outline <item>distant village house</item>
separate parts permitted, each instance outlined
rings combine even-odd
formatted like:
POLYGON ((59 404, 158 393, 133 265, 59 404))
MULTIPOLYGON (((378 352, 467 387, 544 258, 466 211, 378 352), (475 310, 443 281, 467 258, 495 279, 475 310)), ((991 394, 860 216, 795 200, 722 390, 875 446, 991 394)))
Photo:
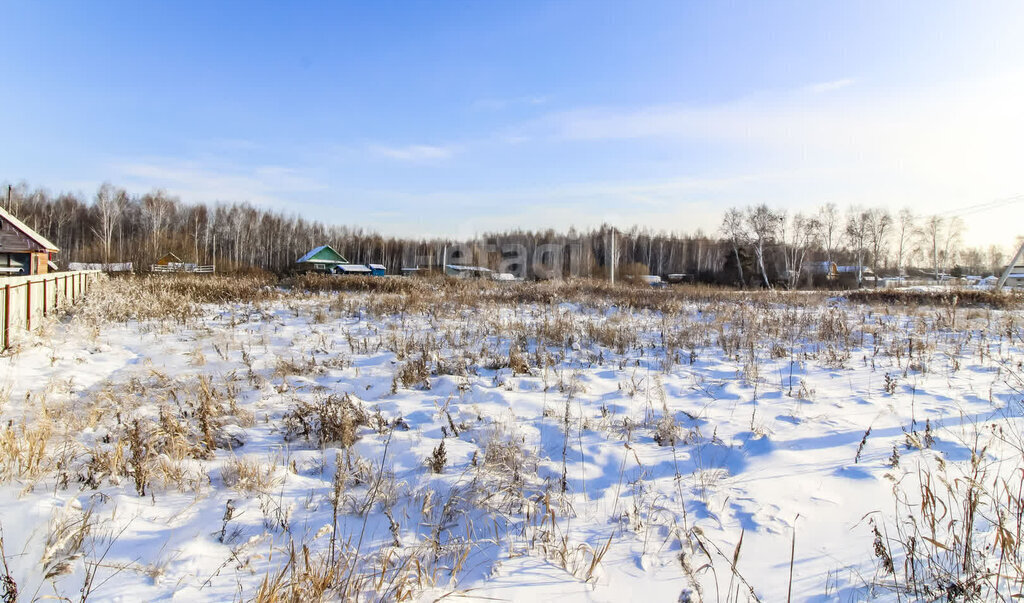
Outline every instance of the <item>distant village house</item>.
POLYGON ((186 263, 173 253, 169 252, 157 260, 156 263, 150 266, 151 272, 176 272, 199 273, 214 273, 214 265, 198 265, 194 263, 186 263))
POLYGON ((340 254, 329 245, 323 245, 313 249, 296 261, 298 271, 326 273, 334 273, 337 266, 349 264, 348 260, 340 254))
POLYGON ((310 251, 296 262, 297 269, 302 272, 311 272, 342 275, 350 275, 381 276, 386 275, 386 267, 381 264, 353 264, 329 245, 322 245, 310 251))
POLYGON ((1003 287, 1012 288, 1024 288, 1024 264, 1016 265, 1010 269, 1006 279, 1003 283, 1003 287))

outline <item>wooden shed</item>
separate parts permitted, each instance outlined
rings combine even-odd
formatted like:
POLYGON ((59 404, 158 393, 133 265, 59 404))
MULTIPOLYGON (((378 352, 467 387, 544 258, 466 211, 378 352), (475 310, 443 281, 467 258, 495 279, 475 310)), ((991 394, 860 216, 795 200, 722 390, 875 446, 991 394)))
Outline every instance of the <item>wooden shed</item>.
POLYGON ((365 265, 359 264, 338 264, 333 267, 333 272, 336 274, 349 275, 372 275, 373 272, 371 268, 365 265))
POLYGON ((167 266, 179 264, 183 264, 182 260, 174 254, 169 252, 157 260, 156 265, 163 266, 167 266))
POLYGON ((32 275, 37 274, 45 274, 55 267, 51 260, 59 250, 55 245, 2 208, 0 208, 0 274, 32 275))

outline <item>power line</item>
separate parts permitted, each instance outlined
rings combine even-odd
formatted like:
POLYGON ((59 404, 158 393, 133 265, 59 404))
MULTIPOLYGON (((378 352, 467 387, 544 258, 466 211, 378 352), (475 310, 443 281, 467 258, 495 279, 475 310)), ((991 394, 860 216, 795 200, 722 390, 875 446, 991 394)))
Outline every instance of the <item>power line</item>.
POLYGON ((1024 201, 1024 194, 1019 194, 1014 196, 985 202, 961 208, 940 212, 936 215, 942 216, 957 217, 994 209, 1007 205, 1017 203, 1024 201))

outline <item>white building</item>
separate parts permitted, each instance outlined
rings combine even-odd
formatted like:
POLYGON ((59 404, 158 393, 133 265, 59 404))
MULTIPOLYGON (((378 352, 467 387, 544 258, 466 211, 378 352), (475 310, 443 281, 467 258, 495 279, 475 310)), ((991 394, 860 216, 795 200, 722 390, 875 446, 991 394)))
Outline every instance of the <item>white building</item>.
POLYGON ((1004 287, 1011 288, 1024 288, 1024 265, 1018 264, 1012 268, 1003 285, 1004 287))

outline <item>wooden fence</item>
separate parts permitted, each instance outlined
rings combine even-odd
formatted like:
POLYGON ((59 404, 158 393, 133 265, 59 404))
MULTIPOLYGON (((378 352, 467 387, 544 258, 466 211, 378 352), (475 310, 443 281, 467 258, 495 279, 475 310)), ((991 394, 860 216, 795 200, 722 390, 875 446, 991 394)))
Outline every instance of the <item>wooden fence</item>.
POLYGON ((205 265, 185 264, 173 263, 162 265, 155 264, 150 266, 150 271, 156 273, 215 273, 215 265, 205 265))
POLYGON ((0 277, 0 328, 2 335, 0 342, 5 350, 12 344, 12 333, 19 329, 30 331, 39 326, 43 318, 60 309, 74 303, 87 293, 100 271, 75 271, 39 275, 8 277, 0 277))

